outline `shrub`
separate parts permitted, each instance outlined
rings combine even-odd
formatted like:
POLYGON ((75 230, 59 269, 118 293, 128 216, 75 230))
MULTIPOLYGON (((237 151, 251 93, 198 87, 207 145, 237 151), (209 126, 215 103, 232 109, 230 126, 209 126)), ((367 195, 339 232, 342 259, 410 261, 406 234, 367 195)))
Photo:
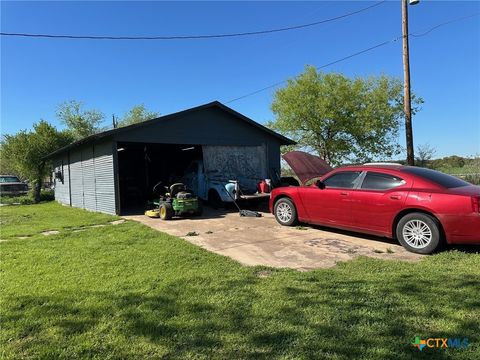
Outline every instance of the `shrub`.
POLYGON ((42 202, 53 201, 55 198, 54 194, 54 190, 42 190, 40 196, 40 201, 42 202))
MULTIPOLYGON (((30 191, 27 195, 17 196, 0 196, 0 204, 6 204, 10 205, 12 204, 29 205, 34 204, 33 194, 30 191)), ((40 196, 40 202, 46 202, 54 200, 54 190, 42 190, 40 196)))
POLYGON ((0 199, 0 203, 3 204, 12 204, 29 205, 34 203, 33 198, 29 195, 25 195, 21 196, 2 196, 0 199))

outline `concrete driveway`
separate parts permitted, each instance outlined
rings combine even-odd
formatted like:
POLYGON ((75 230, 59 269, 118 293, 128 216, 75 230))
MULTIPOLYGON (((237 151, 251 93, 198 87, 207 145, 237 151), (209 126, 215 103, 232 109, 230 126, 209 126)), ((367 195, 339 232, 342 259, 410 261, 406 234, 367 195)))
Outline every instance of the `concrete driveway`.
POLYGON ((366 256, 383 259, 414 261, 418 260, 423 256, 407 252, 394 240, 318 227, 313 227, 304 225, 296 227, 285 227, 278 224, 272 214, 263 211, 261 218, 240 217, 238 212, 211 209, 206 207, 203 217, 175 219, 167 221, 147 217, 143 215, 135 215, 125 216, 126 219, 135 220, 157 230, 180 237, 194 244, 216 253, 227 256, 245 265, 262 265, 276 267, 285 267, 302 270, 333 267, 339 261, 348 261, 360 256, 366 256))

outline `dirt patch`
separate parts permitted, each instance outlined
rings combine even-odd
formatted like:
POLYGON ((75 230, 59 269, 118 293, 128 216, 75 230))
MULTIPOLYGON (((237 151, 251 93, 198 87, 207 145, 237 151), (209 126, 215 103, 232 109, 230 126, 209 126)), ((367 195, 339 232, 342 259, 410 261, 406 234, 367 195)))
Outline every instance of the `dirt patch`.
POLYGON ((60 233, 60 231, 54 230, 51 230, 42 232, 40 233, 45 236, 55 235, 60 233))
POLYGON ((125 223, 126 220, 122 219, 118 220, 110 222, 111 225, 117 225, 125 223))

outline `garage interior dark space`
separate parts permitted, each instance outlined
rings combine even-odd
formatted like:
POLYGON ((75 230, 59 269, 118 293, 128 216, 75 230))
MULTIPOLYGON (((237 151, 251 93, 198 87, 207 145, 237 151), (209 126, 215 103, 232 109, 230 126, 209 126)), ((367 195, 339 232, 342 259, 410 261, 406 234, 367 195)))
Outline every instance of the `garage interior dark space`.
POLYGON ((166 186, 178 181, 181 179, 189 165, 195 160, 202 160, 202 147, 198 145, 164 144, 122 142, 118 142, 117 147, 120 200, 121 214, 143 214, 147 201, 152 199, 156 196, 153 192, 153 187, 160 181, 166 186))

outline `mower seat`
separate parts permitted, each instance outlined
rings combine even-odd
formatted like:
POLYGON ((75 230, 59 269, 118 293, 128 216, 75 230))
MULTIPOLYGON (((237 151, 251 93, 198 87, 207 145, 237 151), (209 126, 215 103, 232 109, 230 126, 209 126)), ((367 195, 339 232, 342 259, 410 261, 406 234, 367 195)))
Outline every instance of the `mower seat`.
POLYGON ((189 199, 193 198, 193 196, 190 192, 184 191, 180 191, 179 193, 178 191, 176 198, 179 199, 189 199))
POLYGON ((178 193, 180 192, 184 192, 187 190, 185 184, 181 183, 175 183, 170 186, 170 195, 172 198, 176 198, 178 193))

